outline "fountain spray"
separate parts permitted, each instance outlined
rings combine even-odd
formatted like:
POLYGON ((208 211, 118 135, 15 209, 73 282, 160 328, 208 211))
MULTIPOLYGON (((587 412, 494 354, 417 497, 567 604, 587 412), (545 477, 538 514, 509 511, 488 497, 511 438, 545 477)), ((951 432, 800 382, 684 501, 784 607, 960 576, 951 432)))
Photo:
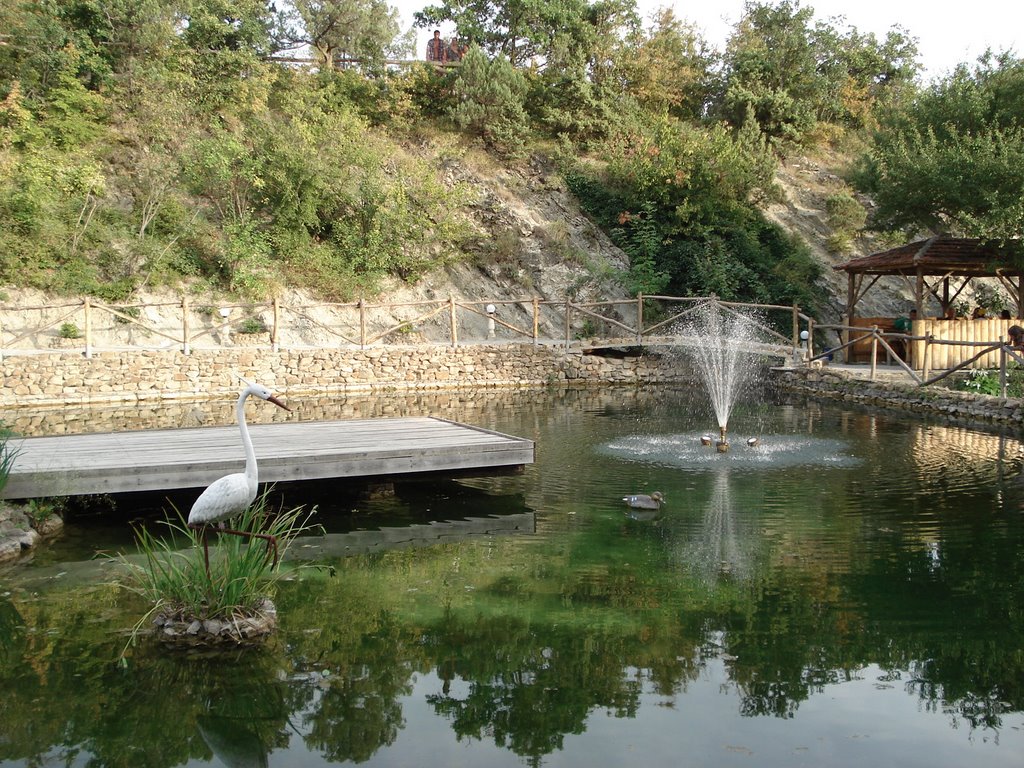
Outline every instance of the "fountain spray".
POLYGON ((708 394, 719 426, 720 435, 715 445, 719 454, 728 452, 727 424, 732 406, 753 366, 749 349, 756 336, 753 319, 731 309, 723 308, 715 301, 709 301, 697 307, 686 324, 685 332, 691 337, 690 351, 708 394))

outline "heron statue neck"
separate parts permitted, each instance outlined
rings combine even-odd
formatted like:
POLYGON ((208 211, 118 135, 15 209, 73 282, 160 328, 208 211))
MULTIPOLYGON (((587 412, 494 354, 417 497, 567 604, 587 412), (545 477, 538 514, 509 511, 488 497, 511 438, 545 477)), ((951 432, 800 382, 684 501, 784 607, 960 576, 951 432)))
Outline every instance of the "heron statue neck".
POLYGON ((250 485, 255 486, 258 481, 258 473, 256 457, 245 419, 245 401, 252 392, 250 388, 246 388, 240 395, 236 403, 236 416, 243 443, 246 459, 244 474, 250 485))

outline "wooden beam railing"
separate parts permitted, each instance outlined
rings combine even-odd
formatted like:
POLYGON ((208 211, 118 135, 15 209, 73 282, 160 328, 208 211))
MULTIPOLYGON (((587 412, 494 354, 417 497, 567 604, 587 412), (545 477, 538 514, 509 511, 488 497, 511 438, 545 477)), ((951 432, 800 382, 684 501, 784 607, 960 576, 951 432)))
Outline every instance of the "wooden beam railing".
POLYGON ((547 300, 537 297, 483 300, 436 299, 410 302, 290 303, 275 299, 270 302, 206 304, 186 296, 174 303, 116 304, 87 299, 79 302, 22 307, 0 306, 0 360, 5 355, 40 351, 39 336, 60 336, 53 329, 67 322, 80 323, 86 331, 80 347, 51 351, 91 354, 97 349, 162 349, 172 345, 187 354, 206 342, 212 347, 237 345, 247 320, 256 320, 268 333, 254 345, 276 349, 332 345, 359 347, 409 344, 405 331, 429 330, 430 339, 415 335, 415 342, 457 346, 461 343, 557 343, 567 350, 609 346, 673 344, 679 337, 678 325, 699 308, 711 302, 730 314, 747 308, 758 313, 784 313, 783 320, 774 327, 758 318, 752 319, 765 335, 786 356, 801 346, 800 328, 814 330, 814 321, 794 306, 722 302, 715 297, 638 296, 634 298, 588 302, 547 300), (126 338, 120 326, 139 329, 142 333, 126 338), (778 326, 791 323, 791 334, 779 333, 778 326), (38 321, 25 321, 33 310, 40 314, 38 321), (151 338, 163 340, 164 344, 145 343, 151 338), (549 331, 561 327, 561 339, 549 331), (542 337, 541 328, 549 328, 547 339, 542 337), (155 312, 163 316, 159 323, 152 318, 155 312))

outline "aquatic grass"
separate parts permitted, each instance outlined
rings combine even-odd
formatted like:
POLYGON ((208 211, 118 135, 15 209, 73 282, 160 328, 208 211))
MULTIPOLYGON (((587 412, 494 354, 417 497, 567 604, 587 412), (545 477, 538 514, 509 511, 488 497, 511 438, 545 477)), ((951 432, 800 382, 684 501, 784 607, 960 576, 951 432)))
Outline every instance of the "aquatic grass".
POLYGON ((20 451, 20 447, 11 445, 11 441, 13 434, 10 429, 4 426, 0 425, 0 492, 5 488, 11 471, 18 455, 20 451))
MULTIPOLYGON (((254 613, 264 598, 271 596, 275 583, 283 577, 279 562, 276 568, 265 541, 232 535, 219 535, 212 527, 209 533, 210 567, 206 570, 202 545, 203 531, 190 528, 181 512, 175 509, 175 519, 164 521, 171 535, 161 538, 145 527, 136 527, 135 532, 141 563, 122 555, 116 558, 126 567, 127 579, 125 586, 153 604, 145 619, 159 610, 187 619, 226 619, 254 613)), ((315 511, 300 507, 271 514, 266 493, 233 522, 235 530, 268 534, 277 538, 279 558, 283 559, 292 541, 301 534, 313 529, 309 522, 315 511)))

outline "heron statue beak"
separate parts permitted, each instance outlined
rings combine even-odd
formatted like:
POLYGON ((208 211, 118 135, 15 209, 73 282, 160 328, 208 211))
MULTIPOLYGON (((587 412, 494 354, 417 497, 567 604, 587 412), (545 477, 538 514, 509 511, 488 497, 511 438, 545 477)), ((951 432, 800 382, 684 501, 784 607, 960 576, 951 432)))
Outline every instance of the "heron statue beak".
POLYGON ((267 398, 268 401, 289 412, 291 412, 291 409, 274 395, 267 398))

